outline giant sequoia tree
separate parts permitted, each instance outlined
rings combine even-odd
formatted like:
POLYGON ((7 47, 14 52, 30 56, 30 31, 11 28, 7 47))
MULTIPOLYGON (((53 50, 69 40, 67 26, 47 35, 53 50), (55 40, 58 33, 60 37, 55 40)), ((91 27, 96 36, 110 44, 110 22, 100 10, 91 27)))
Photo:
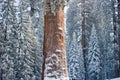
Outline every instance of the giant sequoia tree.
POLYGON ((70 80, 104 80, 114 78, 120 76, 120 18, 120 0, 70 0, 69 6, 67 7, 66 22, 66 31, 64 25, 64 7, 69 0, 0 0, 0 80, 68 80, 68 73, 70 80), (67 47, 67 56, 68 64, 66 61, 65 35, 65 31, 66 32, 67 41, 66 39, 67 47), (68 72, 66 71, 68 66, 68 72))
POLYGON ((43 55, 44 55, 43 72, 43 78, 41 79, 45 80, 49 80, 52 79, 52 80, 56 79, 61 80, 68 80, 68 74, 67 70, 66 55, 65 40, 65 36, 64 19, 64 7, 65 3, 64 0, 46 0, 45 2, 45 6, 46 10, 45 8, 46 13, 44 17, 45 21, 44 34, 44 50, 43 55))

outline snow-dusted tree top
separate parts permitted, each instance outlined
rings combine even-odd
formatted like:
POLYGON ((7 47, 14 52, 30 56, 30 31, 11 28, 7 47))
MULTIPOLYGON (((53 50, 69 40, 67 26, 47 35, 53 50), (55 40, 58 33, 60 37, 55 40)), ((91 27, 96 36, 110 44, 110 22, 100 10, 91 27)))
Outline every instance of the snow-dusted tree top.
POLYGON ((68 4, 66 3, 70 0, 45 0, 43 1, 45 5, 45 13, 47 11, 51 11, 53 14, 59 7, 63 7, 68 4))

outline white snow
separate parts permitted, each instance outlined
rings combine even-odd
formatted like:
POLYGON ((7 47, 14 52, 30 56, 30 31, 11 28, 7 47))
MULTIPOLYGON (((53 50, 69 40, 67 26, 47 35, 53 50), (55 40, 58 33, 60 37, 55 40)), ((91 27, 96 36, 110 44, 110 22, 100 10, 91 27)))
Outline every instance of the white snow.
MULTIPOLYGON (((53 70, 51 69, 55 69, 53 68, 53 64, 57 65, 58 67, 59 63, 59 62, 57 54, 53 53, 47 57, 45 65, 45 70, 44 75, 45 73, 44 78, 44 80, 62 80, 60 79, 65 80, 69 80, 69 78, 64 76, 65 75, 60 74, 61 71, 59 70, 53 70), (53 59, 54 56, 55 59, 53 59), (51 73, 51 70, 53 71, 51 73)), ((56 49, 56 52, 61 52, 61 50, 60 49, 56 49)), ((63 66, 62 69, 65 69, 63 66)))
POLYGON ((35 14, 36 19, 37 18, 39 18, 39 13, 37 11, 35 14))
POLYGON ((27 9, 29 12, 31 9, 30 5, 27 9))
POLYGON ((114 39, 114 33, 112 33, 114 32, 110 33, 110 40, 113 41, 114 39))
POLYGON ((64 20, 65 32, 66 34, 66 17, 67 17, 66 13, 67 13, 68 6, 65 6, 64 11, 65 16, 64 14, 64 20))
POLYGON ((78 3, 77 6, 83 5, 82 4, 82 3, 78 3))
POLYGON ((0 20, 2 20, 2 17, 0 17, 0 20))
POLYGON ((19 6, 19 0, 15 0, 14 6, 19 6))
POLYGON ((62 77, 55 79, 57 78, 51 77, 45 77, 44 80, 69 80, 69 78, 68 77, 60 76, 62 77))
POLYGON ((62 27, 58 27, 59 30, 63 30, 62 27))
POLYGON ((62 51, 58 49, 57 48, 55 52, 62 52, 62 51))
POLYGON ((105 79, 108 80, 120 80, 120 76, 119 78, 109 79, 105 79))
POLYGON ((114 7, 117 7, 119 5, 115 4, 114 7))
POLYGON ((110 36, 113 37, 114 35, 114 33, 110 33, 110 36))
POLYGON ((68 6, 65 6, 64 11, 65 15, 67 12, 68 6))
POLYGON ((117 11, 114 13, 118 15, 118 12, 117 11))
POLYGON ((118 2, 114 3, 114 7, 118 7, 118 3, 116 3, 118 2))

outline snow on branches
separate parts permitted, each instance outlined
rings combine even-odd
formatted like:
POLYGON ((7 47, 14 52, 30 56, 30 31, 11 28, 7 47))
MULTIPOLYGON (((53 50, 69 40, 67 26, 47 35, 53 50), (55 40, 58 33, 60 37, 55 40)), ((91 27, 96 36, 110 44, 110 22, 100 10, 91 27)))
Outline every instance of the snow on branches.
POLYGON ((50 12, 54 13, 60 8, 58 7, 63 7, 68 4, 66 3, 70 0, 45 0, 43 1, 45 5, 45 12, 50 12))

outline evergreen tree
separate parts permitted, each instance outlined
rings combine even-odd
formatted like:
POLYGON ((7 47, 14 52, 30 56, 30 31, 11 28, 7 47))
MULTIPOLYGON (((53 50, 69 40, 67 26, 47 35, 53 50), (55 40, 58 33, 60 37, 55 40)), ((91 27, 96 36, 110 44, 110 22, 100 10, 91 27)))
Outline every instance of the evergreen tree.
POLYGON ((82 41, 81 43, 82 37, 82 27, 83 23, 82 25, 83 18, 82 13, 83 15, 83 0, 75 0, 77 1, 71 0, 68 7, 67 12, 67 18, 66 22, 67 34, 66 32, 67 38, 66 36, 67 40, 67 56, 68 64, 69 76, 71 80, 74 79, 80 80, 84 80, 85 78, 85 73, 84 58, 83 54, 84 54, 82 50, 83 50, 81 45, 82 41), (72 64, 73 64, 75 65, 71 65, 72 64), (74 66, 74 68, 72 67, 74 66))
POLYGON ((72 41, 70 46, 71 46, 70 50, 72 51, 68 52, 72 54, 69 54, 68 64, 71 64, 69 65, 68 66, 69 73, 70 79, 71 80, 84 80, 85 78, 85 73, 84 62, 82 49, 81 42, 79 45, 79 43, 75 45, 74 42, 73 43, 72 41))
POLYGON ((37 80, 41 80, 41 76, 42 77, 40 74, 42 74, 42 70, 43 56, 43 46, 44 32, 43 28, 44 26, 44 9, 43 2, 39 0, 34 0, 36 1, 32 0, 31 0, 30 5, 31 5, 32 17, 31 15, 32 19, 32 24, 34 28, 35 34, 37 41, 37 45, 38 51, 36 55, 36 62, 35 60, 36 64, 37 68, 36 66, 36 72, 37 80))
POLYGON ((66 28, 67 30, 66 34, 67 38, 66 36, 67 40, 66 42, 67 44, 67 56, 68 64, 69 76, 71 80, 84 80, 85 78, 85 69, 83 51, 81 44, 82 42, 81 43, 82 37, 82 27, 83 23, 82 25, 83 17, 82 18, 83 10, 83 4, 82 2, 84 1, 80 0, 71 0, 68 7, 67 12, 66 28))
POLYGON ((88 76, 87 74, 88 78, 86 79, 91 80, 102 80, 100 78, 101 64, 100 66, 101 62, 101 54, 100 53, 98 41, 96 31, 94 25, 92 28, 90 39, 88 50, 88 53, 86 57, 87 61, 87 68, 88 76))
MULTIPOLYGON (((32 3, 28 0, 23 0, 25 1, 17 0, 2 0, 4 1, 0 1, 0 39, 0 60, 0 79, 3 80, 25 80, 41 80, 41 75, 42 61, 42 41, 39 45, 41 37, 40 39, 38 32, 39 33, 38 29, 40 30, 41 26, 40 25, 42 24, 38 24, 35 28, 33 22, 37 23, 38 22, 33 19, 32 18, 31 11, 31 7, 34 7, 29 3, 32 3), (37 26, 37 31, 36 29, 37 26), (38 27, 39 25, 40 27, 38 27), (40 64, 41 66, 39 66, 40 64)), ((34 12, 36 12, 39 11, 42 5, 42 3, 35 2, 37 5, 33 6, 36 7, 38 8, 38 10, 34 12), (40 5, 39 7, 38 5, 39 3, 40 5)), ((41 15, 37 17, 39 17, 43 16, 40 14, 38 15, 41 15)), ((41 20, 40 23, 42 23, 43 24, 41 20)))
POLYGON ((0 76, 1 74, 0 78, 1 77, 0 79, 5 80, 9 80, 9 79, 13 80, 15 79, 15 75, 13 74, 15 74, 14 67, 14 56, 15 56, 14 52, 14 48, 13 41, 16 41, 14 40, 11 41, 11 36, 13 39, 12 35, 10 35, 12 32, 11 28, 14 26, 12 26, 13 20, 13 13, 15 13, 11 11, 13 11, 12 1, 6 0, 2 0, 0 3, 0 13, 1 17, 0 28, 0 72, 1 70, 0 74, 1 72, 0 76))
POLYGON ((39 51, 39 44, 36 42, 38 41, 36 36, 35 29, 33 26, 31 11, 31 7, 33 7, 29 4, 32 3, 28 0, 23 0, 25 1, 21 1, 19 4, 20 8, 19 6, 20 11, 19 9, 20 13, 20 16, 17 17, 20 18, 20 22, 19 29, 20 27, 19 34, 19 47, 18 51, 20 51, 16 53, 18 54, 16 57, 15 69, 16 73, 16 79, 19 80, 25 79, 28 80, 38 80, 38 79, 40 80, 40 75, 39 76, 38 73, 40 74, 40 73, 41 71, 37 70, 41 68, 37 66, 40 64, 37 63, 38 59, 38 55, 40 54, 39 51))
POLYGON ((116 0, 110 0, 112 1, 107 1, 101 2, 101 1, 98 3, 102 3, 106 6, 100 5, 101 7, 102 8, 98 11, 101 11, 101 14, 99 15, 105 15, 102 17, 99 16, 99 20, 100 20, 102 21, 98 23, 102 24, 102 27, 100 24, 101 29, 98 30, 101 31, 100 34, 101 37, 99 39, 103 42, 99 42, 102 44, 100 48, 101 48, 102 52, 101 50, 102 54, 103 52, 102 61, 103 68, 102 72, 103 74, 102 75, 104 79, 110 79, 118 76, 118 65, 119 67, 118 60, 118 39, 117 35, 118 37, 117 31, 118 33, 118 25, 116 21, 117 21, 116 15, 117 17, 117 12, 115 8, 117 5, 117 4, 116 0))

